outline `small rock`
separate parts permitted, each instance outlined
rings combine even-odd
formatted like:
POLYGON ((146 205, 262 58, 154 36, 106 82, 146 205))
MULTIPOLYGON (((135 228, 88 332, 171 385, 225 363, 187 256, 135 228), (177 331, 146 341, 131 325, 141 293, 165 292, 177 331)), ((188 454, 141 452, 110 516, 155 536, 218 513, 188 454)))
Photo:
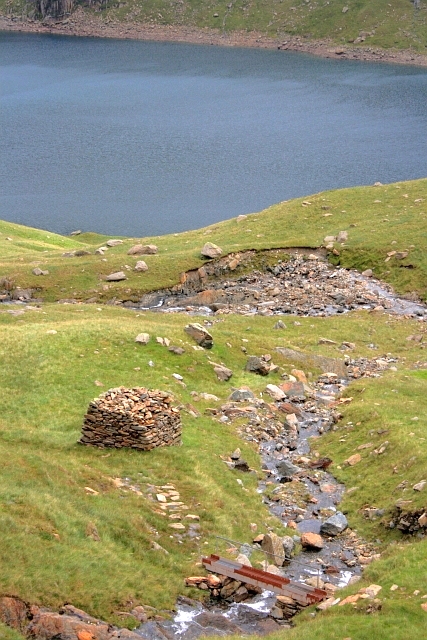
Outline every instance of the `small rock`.
POLYGON ((427 481, 425 480, 423 480, 413 486, 413 490, 418 491, 422 491, 427 484, 427 481))
POLYGON ((235 461, 235 460, 239 460, 241 455, 241 451, 240 448, 238 448, 230 455, 231 459, 235 461))
POLYGON ((272 384, 268 384, 265 389, 265 390, 274 400, 278 401, 282 400, 286 398, 286 394, 277 386, 272 384))
POLYGON ((245 566, 253 567, 248 557, 244 554, 241 553, 237 556, 236 561, 237 562, 245 566))
POLYGON ((367 269, 362 272, 362 274, 363 276, 368 277, 372 277, 373 273, 372 269, 367 269))
POLYGON ((349 466, 353 466, 361 461, 361 455, 358 453, 351 456, 343 462, 345 464, 349 466))
POLYGON ((286 329, 286 326, 284 322, 280 320, 278 321, 277 321, 273 327, 273 329, 286 329))
POLYGON ((106 276, 105 280, 108 281, 120 281, 125 280, 128 278, 127 277, 123 271, 118 271, 120 272, 115 272, 106 276))
POLYGON ((49 275, 49 271, 47 270, 43 270, 37 267, 32 270, 32 274, 36 276, 44 276, 49 275))
POLYGON ((215 244, 207 241, 201 250, 201 253, 203 257, 214 258, 218 257, 223 254, 222 253, 222 249, 218 246, 215 244))
POLYGON ((127 253, 129 255, 153 255, 157 253, 158 249, 156 245, 150 244, 146 245, 138 244, 130 248, 127 253))
POLYGON ((346 231, 340 231, 337 237, 337 242, 340 243, 346 242, 348 239, 348 232, 346 231))
POLYGON ((211 349, 213 345, 213 337, 201 324, 197 323, 192 323, 185 326, 184 331, 192 338, 201 346, 207 349, 211 349))
POLYGON ((177 355, 182 355, 186 352, 185 351, 182 347, 176 346, 171 346, 167 349, 171 352, 176 354, 177 355))
POLYGON ((123 240, 117 239, 111 239, 107 241, 106 244, 109 247, 113 247, 118 245, 123 244, 123 240))
POLYGON ((140 272, 144 272, 148 270, 148 267, 145 261, 138 261, 135 266, 134 269, 134 271, 140 272))
POLYGON ((214 372, 216 373, 218 380, 223 381, 227 381, 231 378, 233 374, 232 370, 224 366, 220 365, 216 365, 214 368, 214 372))
POLYGON ((235 389, 229 397, 230 400, 235 402, 239 402, 253 399, 255 397, 252 391, 248 389, 242 388, 240 389, 235 389))
POLYGON ((141 333, 137 335, 135 339, 135 342, 146 345, 150 340, 150 334, 146 333, 141 333))

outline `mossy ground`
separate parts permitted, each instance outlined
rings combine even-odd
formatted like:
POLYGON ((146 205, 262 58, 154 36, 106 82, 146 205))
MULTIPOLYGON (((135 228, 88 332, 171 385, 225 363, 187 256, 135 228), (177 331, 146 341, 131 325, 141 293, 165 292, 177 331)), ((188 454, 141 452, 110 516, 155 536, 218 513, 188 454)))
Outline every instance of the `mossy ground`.
MULTIPOLYGON (((425 478, 427 466, 427 355, 422 343, 407 338, 416 334, 426 335, 424 323, 383 313, 358 312, 335 317, 286 319, 287 329, 274 330, 274 317, 214 316, 212 351, 195 350, 183 330, 189 316, 138 312, 100 303, 96 304, 59 305, 51 302, 15 315, 25 308, 18 305, 1 305, 0 395, 0 592, 55 608, 67 602, 119 625, 136 623, 116 614, 140 603, 169 610, 178 594, 185 592, 183 577, 200 572, 200 554, 217 549, 216 534, 249 543, 254 522, 259 532, 284 529, 268 512, 256 490, 261 471, 256 451, 237 437, 236 426, 216 422, 205 410, 216 403, 194 400, 191 391, 206 391, 226 400, 233 386, 247 385, 258 394, 263 392, 267 380, 243 371, 246 358, 240 347, 255 355, 270 353, 282 370, 267 381, 275 383, 294 366, 273 351, 276 346, 287 346, 326 356, 343 357, 337 346, 318 345, 319 337, 356 343, 355 356, 377 357, 386 352, 398 357, 397 370, 353 383, 345 393, 354 400, 342 409, 344 416, 336 430, 312 442, 313 448, 333 459, 332 471, 349 489, 342 504, 352 527, 371 540, 377 540, 383 557, 366 568, 362 583, 345 590, 344 596, 374 581, 382 586, 382 610, 370 614, 349 605, 311 617, 313 609, 296 618, 297 629, 280 633, 277 637, 303 639, 402 640, 421 636, 427 624, 421 597, 427 594, 426 539, 405 536, 387 526, 387 516, 398 498, 412 500, 408 508, 427 508, 426 493, 412 490, 412 485, 425 478), (183 446, 144 453, 83 447, 77 444, 87 403, 102 391, 117 385, 170 389, 183 407, 183 446), (173 482, 191 511, 200 516, 200 543, 177 539, 147 493, 148 485, 160 485, 173 482), (220 458, 238 447, 256 473, 252 475, 229 470, 220 458), (228 384, 217 381, 210 360, 228 365, 234 373, 228 384), (142 495, 115 487, 112 478, 128 478, 140 487, 142 495), (185 354, 179 357, 154 341, 157 335, 185 348, 185 354), (342 464, 361 444, 373 444, 360 452, 363 459, 352 468, 342 464), (383 519, 367 520, 362 511, 368 506, 386 510, 383 519), (135 344, 134 337, 145 330, 153 336, 147 347, 135 344), (98 529, 100 542, 86 535, 90 523, 98 529), (386 440, 390 443, 383 455, 371 453, 386 440), (153 540, 165 548, 170 555, 151 549, 153 540), (199 418, 188 413, 189 403, 200 411, 199 418), (173 378, 172 373, 183 375, 185 387, 173 378), (407 489, 396 488, 405 479, 407 489), (86 487, 99 492, 91 496, 86 487)), ((159 255, 146 257, 151 267, 140 284, 131 270, 128 284, 138 292, 177 281, 179 271, 202 264, 200 248, 208 238, 229 251, 253 247, 319 246, 324 236, 348 229, 348 247, 339 247, 341 261, 347 266, 372 267, 401 289, 426 295, 427 246, 426 225, 427 180, 408 183, 327 193, 279 205, 240 222, 228 221, 203 230, 151 240, 159 246, 159 255), (392 248, 409 251, 410 270, 385 258, 392 248)), ((100 269, 117 270, 131 258, 125 252, 135 241, 130 239, 107 253, 108 264, 97 257, 61 258, 63 250, 100 246, 107 238, 91 235, 66 238, 1 222, 1 274, 22 286, 33 286, 42 279, 45 300, 63 298, 62 285, 84 299, 86 286, 99 286, 100 269), (38 258, 51 275, 37 278, 30 273, 38 258)), ((20 635, 0 627, 0 637, 16 640, 20 635)), ((106 294, 120 296, 121 285, 113 285, 106 294)))

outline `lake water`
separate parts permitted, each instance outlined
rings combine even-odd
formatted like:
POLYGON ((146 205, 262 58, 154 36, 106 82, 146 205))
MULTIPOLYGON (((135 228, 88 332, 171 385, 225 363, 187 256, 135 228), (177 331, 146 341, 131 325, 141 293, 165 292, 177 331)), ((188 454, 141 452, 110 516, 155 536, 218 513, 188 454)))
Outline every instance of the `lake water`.
POLYGON ((116 235, 146 236, 196 228, 241 214, 257 211, 279 201, 332 188, 418 178, 427 176, 427 70, 413 67, 322 59, 290 52, 224 48, 181 44, 76 38, 2 32, 0 38, 1 94, 1 176, 0 218, 65 234, 77 228, 116 235))

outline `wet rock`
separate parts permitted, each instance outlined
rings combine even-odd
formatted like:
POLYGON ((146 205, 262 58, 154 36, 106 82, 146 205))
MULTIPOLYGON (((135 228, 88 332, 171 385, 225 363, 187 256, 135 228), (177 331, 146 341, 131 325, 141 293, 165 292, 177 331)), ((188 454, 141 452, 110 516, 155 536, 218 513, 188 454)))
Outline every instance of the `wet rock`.
POLYGON ((222 253, 222 249, 214 243, 208 242, 207 241, 201 250, 201 253, 203 257, 211 258, 215 258, 219 257, 222 253))
POLYGON ((115 272, 108 275, 105 278, 106 281, 113 281, 111 282, 126 280, 127 278, 126 274, 122 271, 118 271, 120 272, 115 272))
POLYGON ((341 533, 348 527, 348 523, 345 516, 342 512, 338 512, 332 516, 322 523, 320 530, 322 534, 330 536, 335 536, 341 533))
POLYGON ((289 460, 281 460, 277 465, 277 470, 280 476, 286 478, 290 478, 296 474, 301 471, 301 468, 294 464, 289 460))
POLYGON ((211 334, 207 330, 205 327, 198 323, 192 323, 185 326, 184 331, 198 344, 203 347, 207 349, 211 349, 213 345, 213 338, 211 334))
POLYGON ((224 633, 242 635, 242 629, 237 624, 220 614, 207 611, 203 611, 194 618, 195 622, 204 628, 211 628, 224 633))
POLYGON ((308 532, 301 534, 301 544, 303 548, 318 550, 321 550, 324 546, 324 541, 322 537, 318 534, 308 532))

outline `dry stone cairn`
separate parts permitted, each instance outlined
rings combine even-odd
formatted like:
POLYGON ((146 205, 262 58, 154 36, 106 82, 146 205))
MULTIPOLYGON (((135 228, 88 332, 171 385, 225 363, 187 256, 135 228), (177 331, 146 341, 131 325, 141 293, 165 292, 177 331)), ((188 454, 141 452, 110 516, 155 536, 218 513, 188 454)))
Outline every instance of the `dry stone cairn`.
POLYGON ((82 429, 81 444, 103 447, 113 447, 118 448, 127 447, 146 451, 157 447, 181 444, 181 438, 182 428, 179 409, 172 406, 173 396, 167 392, 139 387, 129 389, 122 387, 108 390, 90 402, 82 429))

